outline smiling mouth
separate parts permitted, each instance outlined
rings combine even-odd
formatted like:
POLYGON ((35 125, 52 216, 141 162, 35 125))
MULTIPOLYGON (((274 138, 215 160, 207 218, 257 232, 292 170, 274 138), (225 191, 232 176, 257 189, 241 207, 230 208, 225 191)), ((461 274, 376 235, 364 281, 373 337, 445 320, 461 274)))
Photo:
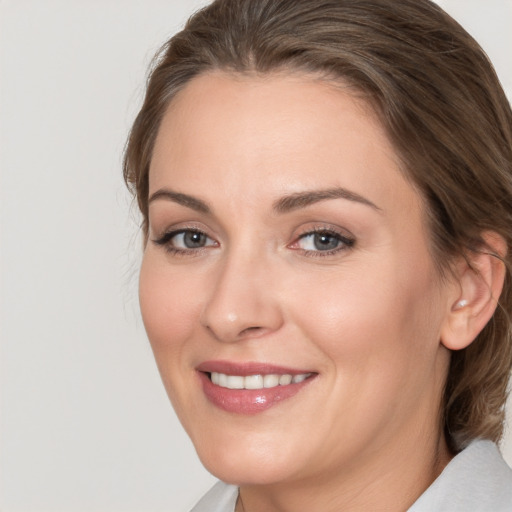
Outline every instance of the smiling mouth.
POLYGON ((230 413, 249 415, 260 413, 293 397, 318 377, 317 372, 265 363, 255 362, 237 362, 217 360, 203 362, 195 368, 205 396, 212 405, 230 413))
POLYGON ((259 374, 243 376, 233 375, 217 372, 212 372, 207 374, 213 384, 223 388, 235 390, 254 390, 275 388, 281 386, 300 383, 311 377, 313 373, 306 373, 294 375, 288 374, 259 374))

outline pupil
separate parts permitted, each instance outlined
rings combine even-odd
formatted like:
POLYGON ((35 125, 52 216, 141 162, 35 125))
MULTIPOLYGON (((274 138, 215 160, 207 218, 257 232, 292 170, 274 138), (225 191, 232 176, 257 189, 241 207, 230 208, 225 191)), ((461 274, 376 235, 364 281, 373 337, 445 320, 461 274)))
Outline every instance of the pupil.
POLYGON ((337 248, 339 242, 337 238, 331 235, 327 234, 315 234, 314 239, 314 244, 316 249, 321 250, 329 250, 337 248))
POLYGON ((205 243, 205 235, 201 233, 195 232, 187 232, 184 236, 184 243, 187 248, 194 248, 203 247, 205 243))

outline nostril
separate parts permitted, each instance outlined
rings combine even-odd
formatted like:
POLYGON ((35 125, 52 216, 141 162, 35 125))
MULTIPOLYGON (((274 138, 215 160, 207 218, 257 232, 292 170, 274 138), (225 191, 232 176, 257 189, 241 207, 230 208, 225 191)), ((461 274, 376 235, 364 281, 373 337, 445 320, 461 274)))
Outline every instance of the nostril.
POLYGON ((256 326, 245 328, 242 332, 241 330, 241 334, 244 333, 251 331, 256 331, 261 329, 261 327, 256 326))
POLYGON ((252 326, 242 330, 239 334, 239 337, 243 337, 247 335, 258 334, 259 334, 264 330, 262 327, 256 326, 252 326))

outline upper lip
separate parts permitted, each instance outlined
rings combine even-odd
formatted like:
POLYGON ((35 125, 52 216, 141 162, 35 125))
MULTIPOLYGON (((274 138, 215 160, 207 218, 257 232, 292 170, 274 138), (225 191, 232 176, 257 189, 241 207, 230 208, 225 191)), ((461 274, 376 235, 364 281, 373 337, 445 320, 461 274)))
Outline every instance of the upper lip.
POLYGON ((242 376, 259 375, 278 374, 282 375, 287 374, 292 375, 297 375, 309 373, 316 373, 309 370, 300 369, 260 362, 234 362, 222 360, 215 360, 213 361, 207 361, 203 362, 196 367, 196 370, 201 372, 208 373, 216 372, 231 375, 242 376))

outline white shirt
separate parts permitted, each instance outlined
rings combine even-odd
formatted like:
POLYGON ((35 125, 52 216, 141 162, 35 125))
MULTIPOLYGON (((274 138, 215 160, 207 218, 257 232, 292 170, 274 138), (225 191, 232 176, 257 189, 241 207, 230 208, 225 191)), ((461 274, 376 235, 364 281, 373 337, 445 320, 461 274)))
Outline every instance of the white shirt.
MULTIPOLYGON (((478 440, 473 442, 465 449, 452 459, 440 475, 410 508, 408 512, 512 512, 512 471, 505 462, 495 444, 490 441, 478 440)), ((197 504, 190 512, 234 512, 238 491, 237 486, 218 482, 197 504)))

